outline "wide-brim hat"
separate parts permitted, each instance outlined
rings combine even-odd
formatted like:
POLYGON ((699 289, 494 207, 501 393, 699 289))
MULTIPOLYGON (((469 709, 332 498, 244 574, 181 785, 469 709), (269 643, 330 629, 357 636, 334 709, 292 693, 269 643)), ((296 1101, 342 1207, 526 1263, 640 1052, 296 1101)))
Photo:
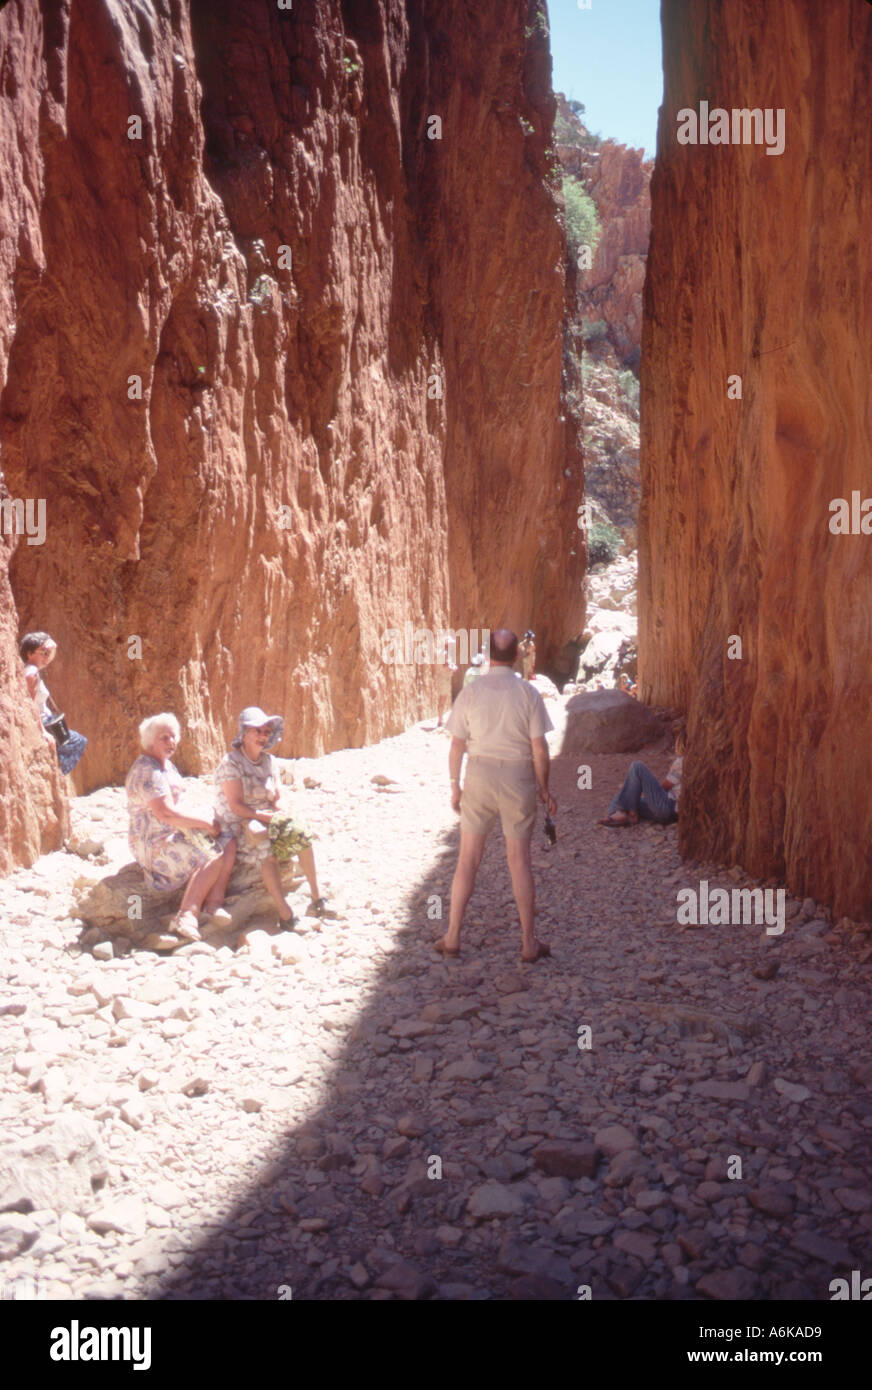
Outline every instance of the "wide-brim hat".
POLYGON ((282 739, 284 728, 284 719, 278 715, 269 716, 260 707, 246 707, 239 716, 238 723, 238 733, 231 745, 237 749, 241 747, 244 730, 249 727, 262 728, 266 725, 269 729, 270 735, 263 751, 267 751, 276 745, 282 739))

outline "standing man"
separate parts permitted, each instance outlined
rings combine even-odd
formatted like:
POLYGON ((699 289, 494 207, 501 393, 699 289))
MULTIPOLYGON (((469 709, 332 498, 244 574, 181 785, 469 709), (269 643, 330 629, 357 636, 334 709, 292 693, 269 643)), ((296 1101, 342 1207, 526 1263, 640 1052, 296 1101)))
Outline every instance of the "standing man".
POLYGON ((459 956, 461 927, 466 906, 473 891, 488 832, 499 814, 505 838, 508 865, 521 922, 523 962, 530 963, 550 954, 550 947, 538 941, 534 933, 535 895, 529 846, 535 821, 537 800, 541 800, 553 816, 558 806, 548 790, 550 760, 545 735, 553 726, 537 689, 512 673, 518 652, 517 635, 501 628, 490 635, 490 669, 459 693, 445 727, 452 736, 449 758, 452 808, 461 815, 461 847, 452 886, 449 930, 435 945, 440 954, 459 956), (462 795, 460 774, 464 752, 469 753, 462 795))
POLYGON ((515 665, 516 672, 521 675, 524 680, 531 681, 535 673, 535 633, 531 630, 527 630, 519 644, 519 653, 515 665))
POLYGON ((450 713, 452 703, 453 685, 453 678, 458 669, 456 662, 456 640, 454 636, 446 637, 443 650, 437 654, 437 692, 438 706, 437 729, 443 727, 443 706, 450 713))

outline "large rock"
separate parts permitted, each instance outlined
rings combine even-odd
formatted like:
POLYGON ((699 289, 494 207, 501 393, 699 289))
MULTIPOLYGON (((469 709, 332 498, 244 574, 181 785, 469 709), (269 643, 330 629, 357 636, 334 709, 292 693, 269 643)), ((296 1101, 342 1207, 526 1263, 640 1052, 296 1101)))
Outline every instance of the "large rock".
POLYGON ((830 532, 830 501, 872 496, 872 417, 869 406, 872 317, 867 294, 872 272, 872 6, 770 0, 760 25, 748 25, 748 8, 726 0, 663 0, 664 87, 654 176, 642 359, 642 509, 640 521, 640 697, 687 710, 689 739, 679 844, 685 857, 742 865, 755 877, 783 876, 791 890, 857 919, 872 914, 868 848, 872 834, 868 749, 872 744, 868 662, 872 600, 872 538, 830 532), (678 110, 698 107, 699 96, 728 108, 757 107, 786 111, 784 152, 768 155, 763 145, 730 148, 677 143, 678 110), (827 81, 809 80, 816 59, 818 54, 827 81))
POLYGON ((618 626, 614 625, 594 633, 579 657, 578 679, 588 681, 598 677, 615 685, 619 676, 636 657, 636 645, 635 630, 630 637, 618 626))
MULTIPOLYGON (((583 627, 583 555, 564 555, 581 493, 581 460, 561 403, 565 244, 549 150, 553 113, 547 27, 530 25, 524 7, 381 0, 360 7, 333 0, 287 10, 260 0, 71 6, 18 0, 4 8, 0 25, 0 376, 4 409, 3 466, 12 496, 48 500, 45 543, 17 546, 10 568, 20 622, 38 622, 60 641, 51 687, 91 744, 82 765, 86 788, 121 779, 131 763, 138 720, 169 707, 183 720, 182 770, 198 773, 216 765, 241 708, 254 702, 286 716, 285 753, 314 755, 398 732, 436 707, 437 669, 382 660, 387 629, 534 625, 542 665, 583 627)), ((13 863, 58 840, 59 812, 46 758, 30 732, 19 756, 9 757, 23 725, 0 717, 0 803, 11 817, 13 863)), ((21 697, 11 639, 19 620, 7 589, 0 593, 0 716, 12 715, 21 697)))
MULTIPOLYGON (((74 886, 74 914, 89 927, 99 928, 106 938, 124 937, 136 946, 145 945, 151 936, 164 934, 173 914, 178 910, 182 889, 169 894, 157 892, 148 887, 141 869, 136 863, 128 863, 117 872, 102 877, 80 876, 74 886)), ((213 934, 231 936, 241 931, 253 919, 275 920, 275 909, 257 870, 246 867, 234 870, 224 906, 231 915, 233 923, 213 934)), ((292 892, 301 882, 303 876, 295 865, 280 865, 280 878, 286 893, 292 892)), ((205 924, 201 929, 204 935, 210 934, 205 924)))
POLYGON ((565 754, 633 752, 661 739, 666 731, 666 727, 658 715, 634 698, 619 690, 607 690, 574 695, 567 703, 567 721, 561 752, 565 754))
POLYGON ((93 1207, 95 1193, 103 1187, 108 1177, 107 1161, 100 1140, 98 1126, 92 1121, 76 1114, 64 1114, 29 1139, 16 1143, 6 1143, 0 1153, 0 1211, 25 1213, 36 1210, 72 1211, 81 1213, 93 1207))

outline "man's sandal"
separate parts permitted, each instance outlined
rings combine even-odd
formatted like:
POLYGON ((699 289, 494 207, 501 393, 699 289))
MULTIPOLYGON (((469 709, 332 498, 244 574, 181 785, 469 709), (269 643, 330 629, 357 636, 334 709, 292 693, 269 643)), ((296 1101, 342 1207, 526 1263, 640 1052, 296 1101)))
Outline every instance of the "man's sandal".
POLYGON ((454 958, 459 957, 461 953, 459 948, 452 949, 447 947, 445 943, 444 937, 437 940, 434 944, 434 949, 444 957, 450 957, 454 958))
POLYGON ((535 954, 529 957, 522 955, 521 959, 522 963, 529 964, 534 963, 540 959, 550 957, 551 953, 551 946, 537 941, 535 954))

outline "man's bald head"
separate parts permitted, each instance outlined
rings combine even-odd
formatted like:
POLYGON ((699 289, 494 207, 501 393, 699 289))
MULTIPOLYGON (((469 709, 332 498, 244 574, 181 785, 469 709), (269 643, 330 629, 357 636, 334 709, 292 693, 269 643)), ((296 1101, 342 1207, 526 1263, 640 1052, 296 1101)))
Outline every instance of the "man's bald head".
POLYGON ((489 648, 491 664, 502 664, 513 665, 517 658, 518 646, 518 639, 515 633, 507 629, 499 629, 491 632, 489 648))

